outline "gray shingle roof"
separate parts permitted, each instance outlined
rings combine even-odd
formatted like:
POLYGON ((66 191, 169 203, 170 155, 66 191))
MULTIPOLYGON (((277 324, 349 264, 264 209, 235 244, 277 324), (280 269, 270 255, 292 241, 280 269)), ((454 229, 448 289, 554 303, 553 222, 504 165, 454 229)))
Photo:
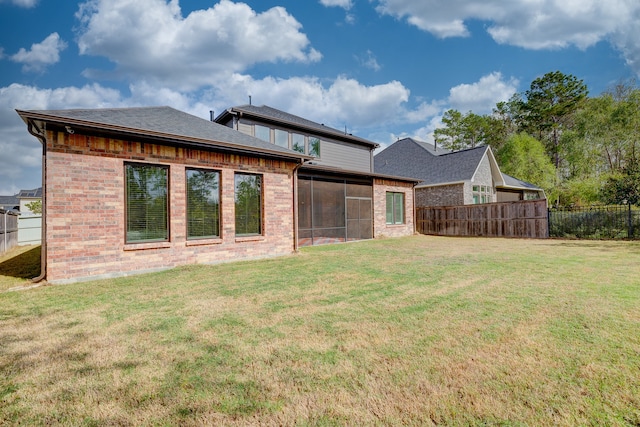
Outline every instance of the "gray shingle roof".
POLYGON ((461 151, 452 152, 440 149, 434 150, 433 145, 417 141, 411 138, 406 138, 396 142, 374 156, 374 164, 375 172, 385 174, 417 178, 422 180, 419 185, 433 185, 466 181, 472 178, 488 148, 487 146, 483 146, 461 151))
POLYGON ((543 189, 531 183, 524 181, 518 179, 505 173, 501 173, 504 179, 505 186, 510 187, 528 189, 538 191, 543 189))
POLYGON ((12 210, 15 207, 20 205, 20 202, 16 194, 11 196, 0 196, 0 209, 12 210))
POLYGON ((346 139, 377 148, 379 144, 344 132, 334 128, 282 111, 266 105, 258 106, 247 104, 233 107, 220 114, 215 120, 218 121, 225 121, 228 114, 232 112, 241 112, 245 114, 277 123, 307 130, 311 133, 316 133, 330 135, 342 139, 346 139))
POLYGON ((90 109, 44 110, 17 111, 24 120, 29 119, 58 122, 64 124, 74 125, 119 132, 127 132, 159 138, 172 139, 180 141, 202 143, 213 146, 220 146, 259 153, 268 153, 293 158, 311 158, 294 151, 269 143, 214 122, 168 107, 155 107, 90 109))

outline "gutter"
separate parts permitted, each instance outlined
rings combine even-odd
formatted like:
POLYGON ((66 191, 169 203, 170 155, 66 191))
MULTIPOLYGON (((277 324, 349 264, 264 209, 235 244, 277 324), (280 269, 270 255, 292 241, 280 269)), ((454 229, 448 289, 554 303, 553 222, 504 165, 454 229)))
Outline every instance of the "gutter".
POLYGON ((46 241, 46 133, 37 128, 37 127, 31 119, 27 122, 28 132, 39 140, 42 145, 42 209, 41 232, 41 270, 40 275, 30 280, 34 283, 42 282, 46 277, 46 254, 47 250, 46 241))

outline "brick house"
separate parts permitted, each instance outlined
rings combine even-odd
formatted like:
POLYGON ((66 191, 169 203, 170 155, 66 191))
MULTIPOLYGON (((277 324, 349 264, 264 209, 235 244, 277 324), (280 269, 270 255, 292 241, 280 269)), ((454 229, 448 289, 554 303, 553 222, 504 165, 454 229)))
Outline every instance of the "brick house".
POLYGON ((414 233, 413 186, 419 181, 414 178, 398 178, 398 176, 374 173, 374 151, 379 144, 268 106, 243 105, 226 109, 214 121, 249 135, 262 139, 266 142, 312 156, 312 160, 302 164, 297 174, 298 236, 300 246, 338 242, 384 236, 395 237, 414 233))
POLYGON ((451 206, 539 199, 544 199, 545 195, 542 189, 532 184, 517 179, 501 172, 490 146, 480 146, 475 148, 452 152, 411 138, 405 138, 397 141, 375 156, 375 172, 400 176, 413 177, 421 181, 415 188, 415 202, 417 207, 436 206, 451 206))
MULTIPOLYGON (((147 272, 193 263, 213 263, 270 257, 290 254, 298 249, 298 176, 304 164, 314 159, 313 155, 283 147, 168 107, 143 108, 17 111, 32 134, 43 143, 43 219, 42 274, 34 280, 46 279, 53 284, 147 272)), ((365 181, 372 182, 373 214, 372 235, 397 235, 413 233, 413 214, 407 216, 402 225, 387 224, 384 200, 387 193, 402 193, 405 212, 412 212, 414 180, 370 175, 365 181)), ((359 171, 355 176, 362 178, 367 174, 359 171)), ((350 176, 345 170, 339 176, 350 176)))

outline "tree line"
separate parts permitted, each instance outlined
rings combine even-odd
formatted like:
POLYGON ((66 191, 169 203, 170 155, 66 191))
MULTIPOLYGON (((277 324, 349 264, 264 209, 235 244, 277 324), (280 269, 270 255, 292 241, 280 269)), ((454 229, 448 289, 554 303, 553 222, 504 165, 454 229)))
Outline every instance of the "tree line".
POLYGON ((490 145, 503 172, 534 184, 544 189, 551 204, 559 206, 628 203, 640 205, 640 168, 638 161, 640 142, 640 89, 635 80, 621 82, 596 97, 590 97, 587 86, 575 76, 554 71, 534 80, 526 92, 514 94, 508 101, 498 103, 489 115, 477 115, 471 111, 464 113, 453 109, 445 112, 442 121, 445 126, 433 132, 436 145, 455 151, 483 145, 490 145))

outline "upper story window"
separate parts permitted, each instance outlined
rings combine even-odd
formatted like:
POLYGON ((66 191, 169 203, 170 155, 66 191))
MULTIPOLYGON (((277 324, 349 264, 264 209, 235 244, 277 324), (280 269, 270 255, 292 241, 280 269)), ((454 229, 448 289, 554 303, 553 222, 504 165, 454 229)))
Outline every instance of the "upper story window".
POLYGON ((257 139, 258 138, 267 142, 271 142, 271 138, 270 135, 271 131, 269 127, 264 126, 255 124, 257 125, 254 125, 254 135, 257 139))
POLYGON ((289 132, 278 129, 275 129, 275 144, 282 147, 287 148, 289 148, 289 132))
POLYGON ((315 157, 320 157, 321 147, 321 141, 319 138, 291 132, 281 129, 272 129, 266 126, 257 124, 253 124, 253 135, 258 138, 277 145, 286 148, 315 157))
POLYGON ((169 240, 168 189, 168 166, 130 163, 125 165, 126 234, 126 243, 132 243, 158 241, 165 241, 169 240))
POLYGON ((186 169, 187 191, 187 238, 190 239, 220 237, 220 172, 216 171, 204 170, 186 169))
POLYGON ((320 139, 319 139, 315 137, 309 137, 309 139, 308 154, 315 157, 320 157, 320 147, 321 143, 320 139))
POLYGON ((292 149, 301 153, 305 153, 305 136, 300 134, 294 133, 291 134, 292 145, 292 149))

